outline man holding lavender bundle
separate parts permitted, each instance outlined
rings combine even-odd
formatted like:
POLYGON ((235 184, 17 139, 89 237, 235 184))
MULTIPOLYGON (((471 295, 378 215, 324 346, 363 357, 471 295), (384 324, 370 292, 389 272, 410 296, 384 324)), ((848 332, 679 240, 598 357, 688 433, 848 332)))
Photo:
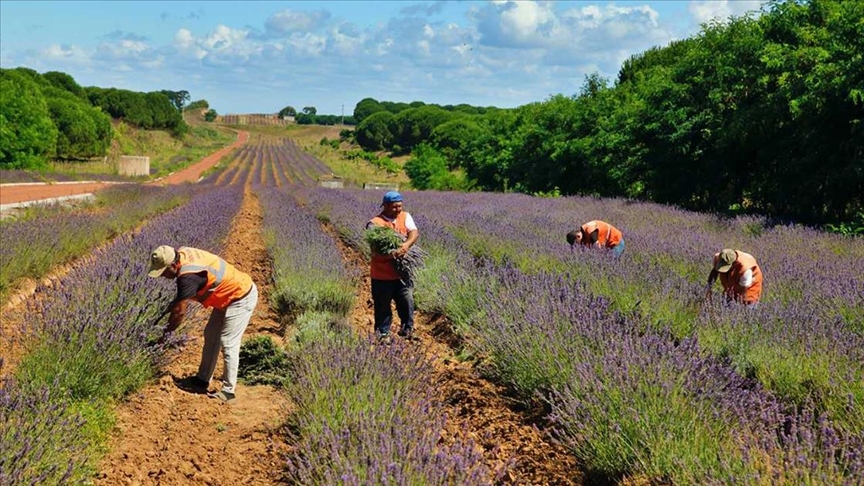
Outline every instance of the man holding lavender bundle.
POLYGON ((392 317, 391 301, 395 303, 401 326, 398 335, 411 340, 414 326, 413 273, 419 263, 418 251, 414 246, 419 237, 417 226, 409 213, 403 210, 403 196, 394 190, 384 194, 380 213, 366 224, 366 238, 372 252, 370 269, 371 289, 374 306, 374 330, 382 342, 389 342, 392 317))

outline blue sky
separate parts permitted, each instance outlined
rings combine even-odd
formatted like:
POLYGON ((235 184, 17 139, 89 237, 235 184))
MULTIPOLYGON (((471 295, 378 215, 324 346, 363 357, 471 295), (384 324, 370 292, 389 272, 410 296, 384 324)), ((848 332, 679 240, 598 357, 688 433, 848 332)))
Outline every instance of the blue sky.
POLYGON ((761 0, 637 1, 488 1, 374 2, 352 1, 233 2, 227 1, 190 2, 22 1, 0 1, 0 67, 26 66, 41 72, 54 70, 69 73, 83 86, 117 87, 139 91, 188 90, 193 100, 205 99, 220 113, 273 113, 290 104, 298 109, 314 105, 321 114, 350 114, 357 102, 366 97, 391 101, 512 107, 545 99, 554 94, 575 94, 592 71, 613 79, 625 59, 648 48, 698 33, 700 23, 759 9, 761 0))

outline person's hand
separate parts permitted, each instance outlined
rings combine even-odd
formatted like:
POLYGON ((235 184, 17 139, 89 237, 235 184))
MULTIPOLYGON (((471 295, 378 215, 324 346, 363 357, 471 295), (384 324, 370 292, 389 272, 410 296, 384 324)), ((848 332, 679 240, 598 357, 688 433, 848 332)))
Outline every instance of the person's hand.
POLYGON ((400 258, 404 257, 407 253, 408 250, 406 249, 404 245, 398 249, 393 251, 391 254, 395 258, 400 258))

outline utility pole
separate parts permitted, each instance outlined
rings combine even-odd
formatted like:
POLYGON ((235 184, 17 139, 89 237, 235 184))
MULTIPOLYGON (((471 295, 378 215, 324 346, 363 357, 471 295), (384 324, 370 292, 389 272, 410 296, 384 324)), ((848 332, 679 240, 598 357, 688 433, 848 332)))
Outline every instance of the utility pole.
POLYGON ((344 128, 344 102, 341 106, 341 124, 344 128))

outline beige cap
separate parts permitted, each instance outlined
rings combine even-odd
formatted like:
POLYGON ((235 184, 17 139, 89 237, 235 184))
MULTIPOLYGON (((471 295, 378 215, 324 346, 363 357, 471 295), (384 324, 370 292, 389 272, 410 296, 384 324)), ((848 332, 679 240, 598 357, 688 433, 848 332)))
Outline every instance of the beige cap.
POLYGON ((151 254, 150 259, 150 264, 148 274, 151 277, 160 277, 164 270, 175 262, 176 253, 173 247, 165 245, 157 247, 151 254))
POLYGON ((737 254, 735 250, 729 249, 725 249, 718 254, 717 260, 715 264, 715 270, 720 273, 725 273, 729 271, 734 263, 737 259, 737 254))

